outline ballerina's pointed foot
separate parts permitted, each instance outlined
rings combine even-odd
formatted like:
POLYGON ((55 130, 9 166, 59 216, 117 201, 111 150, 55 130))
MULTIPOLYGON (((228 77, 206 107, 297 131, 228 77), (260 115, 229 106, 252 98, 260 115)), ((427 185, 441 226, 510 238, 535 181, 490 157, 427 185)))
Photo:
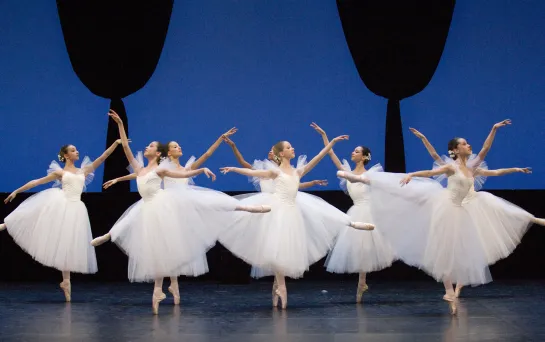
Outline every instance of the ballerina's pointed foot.
POLYGON ((461 289, 462 291, 463 286, 457 286, 455 290, 455 298, 459 298, 459 297, 461 293, 461 289))
POLYGON ((154 291, 154 293, 152 297, 152 310, 154 315, 158 315, 159 305, 160 302, 166 298, 166 295, 161 291, 154 291))
POLYGON ((279 296, 277 293, 277 289, 278 287, 276 281, 277 280, 275 280, 272 287, 272 306, 276 308, 278 306, 279 296))
POLYGON ((242 211, 246 211, 252 213, 266 213, 271 211, 271 207, 267 205, 261 205, 257 206, 244 206, 240 207, 242 211))
POLYGON ((457 310, 456 299, 455 295, 449 295, 445 294, 442 299, 448 302, 451 315, 455 315, 457 314, 457 310))
POLYGON ((111 238, 111 237, 110 233, 108 233, 104 235, 94 239, 91 241, 91 245, 95 247, 100 245, 110 240, 111 238))
POLYGON ((71 282, 68 280, 64 280, 64 281, 60 283, 60 287, 63 291, 65 296, 66 302, 71 302, 71 282))
POLYGON ((282 309, 286 309, 287 307, 287 290, 285 286, 278 286, 275 291, 277 296, 279 296, 280 299, 282 303, 281 307, 282 309))
POLYGON ((369 230, 374 230, 375 226, 374 225, 370 223, 358 222, 352 222, 350 223, 350 227, 351 227, 358 230, 366 230, 371 231, 369 230))
POLYGON ((179 305, 180 303, 180 296, 179 289, 176 285, 175 287, 171 286, 168 289, 168 290, 172 295, 174 299, 174 303, 175 305, 179 305))
POLYGON ((3 223, 1 224, 0 225, 0 231, 2 231, 6 229, 6 225, 7 224, 3 223))
MULTIPOLYGON (((542 226, 545 226, 545 219, 541 218, 535 218, 534 221, 534 223, 542 226)), ((1 231, 1 227, 0 229, 1 231)))
POLYGON ((357 290, 356 303, 358 303, 358 304, 362 302, 362 297, 364 293, 368 291, 368 289, 369 289, 367 284, 359 284, 357 290))

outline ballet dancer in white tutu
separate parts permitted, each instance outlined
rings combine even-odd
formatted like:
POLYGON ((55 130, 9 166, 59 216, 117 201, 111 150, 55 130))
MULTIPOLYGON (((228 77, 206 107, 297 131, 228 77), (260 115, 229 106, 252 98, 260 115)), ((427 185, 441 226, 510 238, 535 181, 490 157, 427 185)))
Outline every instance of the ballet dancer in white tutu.
POLYGON ((6 229, 18 245, 40 263, 46 266, 52 267, 61 271, 63 280, 59 285, 63 291, 67 302, 71 302, 71 289, 70 272, 88 274, 97 272, 97 266, 94 248, 90 245, 92 234, 87 210, 81 199, 81 194, 94 177, 94 170, 102 164, 122 141, 118 140, 107 149, 100 157, 92 161, 86 156, 78 169, 74 163, 79 160, 79 153, 74 145, 63 145, 57 157, 64 167, 60 166, 56 161, 52 161, 45 177, 33 180, 11 193, 4 202, 9 203, 20 193, 46 183, 55 182, 53 188, 39 192, 25 200, 10 214, 4 219, 5 223, 0 225, 0 230, 6 229))
POLYGON ((234 219, 233 211, 263 212, 271 209, 263 206, 243 206, 235 199, 223 194, 191 188, 181 189, 177 187, 160 188, 164 178, 189 178, 203 173, 214 180, 215 176, 211 171, 205 168, 193 170, 177 169, 169 160, 159 164, 162 145, 153 141, 146 149, 143 155, 149 161, 145 167, 141 157, 135 158, 129 146, 122 121, 112 110, 109 114, 118 125, 124 151, 132 169, 137 175, 138 191, 143 198, 127 210, 108 233, 92 241, 95 246, 104 243, 110 239, 120 247, 129 257, 128 277, 130 281, 140 282, 155 281, 152 299, 152 309, 154 314, 158 313, 159 303, 166 298, 162 290, 163 277, 176 277, 187 272, 187 265, 203 257, 215 243, 219 230, 234 219))
MULTIPOLYGON (((261 169, 265 163, 261 160, 255 160, 253 164, 251 164, 245 160, 241 153, 238 149, 234 141, 227 136, 226 135, 223 139, 232 149, 235 156, 238 162, 243 168, 252 169, 261 169)), ((257 190, 271 193, 274 191, 273 180, 271 179, 263 179, 256 177, 251 177, 252 182, 257 190)), ((299 184, 299 190, 302 190, 310 188, 314 186, 327 186, 328 184, 327 180, 311 180, 313 181, 303 182, 299 184)), ((272 146, 268 154, 267 160, 275 162, 272 146)), ((235 198, 243 198, 249 195, 239 195, 235 198)))
MULTIPOLYGON (((367 273, 381 270, 390 266, 396 258, 393 249, 380 232, 378 225, 373 231, 369 232, 358 231, 349 227, 344 227, 338 237, 332 250, 329 254, 326 263, 327 271, 335 273, 359 273, 359 280, 357 288, 356 302, 361 303, 363 293, 369 289, 366 280, 367 273)), ((370 206, 372 196, 369 185, 359 182, 353 183, 341 177, 340 187, 352 198, 354 204, 347 213, 353 221, 368 222, 374 223, 370 206)), ((371 150, 364 146, 357 146, 351 154, 351 160, 356 164, 353 170, 345 159, 342 163, 332 149, 329 153, 332 161, 339 170, 349 172, 355 175, 369 174, 383 171, 381 165, 377 164, 366 170, 366 166, 371 160, 371 150)), ((322 137, 325 146, 329 145, 329 140, 325 131, 315 123, 310 124, 322 137)))
MULTIPOLYGON (((480 166, 480 172, 475 176, 472 186, 463 201, 464 206, 480 218, 477 222, 478 233, 486 255, 489 265, 509 256, 519 244, 527 230, 532 223, 542 224, 540 219, 534 218, 529 220, 529 214, 522 209, 504 200, 483 191, 476 192, 481 189, 488 175, 498 176, 518 172, 530 173, 529 169, 514 168, 495 170, 487 170, 486 163, 482 162, 480 166)), ((411 132, 420 139, 435 162, 434 169, 455 162, 452 157, 440 156, 425 136, 416 129, 410 128, 411 132)), ((491 133, 492 140, 498 128, 511 124, 511 120, 505 120, 495 125, 491 133)), ((454 296, 459 297, 463 286, 457 283, 454 296)), ((441 175, 437 180, 443 182, 447 178, 441 175)), ((473 154, 469 159, 476 158, 473 154)))
POLYGON ((501 225, 505 227, 518 225, 527 226, 532 223, 544 224, 545 220, 539 219, 517 207, 492 195, 487 196, 485 201, 495 202, 492 206, 482 205, 477 209, 467 205, 466 198, 474 182, 476 176, 496 176, 514 172, 530 173, 528 168, 489 170, 480 167, 491 146, 496 130, 509 122, 504 121, 495 125, 479 154, 472 158, 472 148, 464 138, 453 138, 448 144, 448 149, 453 161, 432 170, 415 172, 406 175, 400 174, 377 173, 361 176, 339 171, 338 175, 354 182, 367 182, 371 184, 374 199, 371 204, 374 221, 393 246, 399 258, 408 264, 421 268, 437 280, 443 282, 446 292, 443 299, 450 303, 451 313, 456 314, 455 291, 452 284, 477 286, 491 281, 488 265, 487 252, 479 235, 480 227, 488 225, 501 225), (431 177, 445 174, 449 181, 445 190, 438 181, 419 177, 431 177), (398 184, 405 185, 407 189, 401 189, 398 184))
MULTIPOLYGON (((232 203, 231 208, 241 205, 237 201, 226 194, 209 189, 194 186, 193 178, 174 178, 165 176, 163 179, 163 189, 176 189, 181 192, 188 189, 195 190, 204 190, 199 192, 195 191, 191 192, 192 200, 197 201, 203 205, 214 207, 215 203, 220 202, 232 203)), ((180 163, 180 158, 183 154, 180 146, 176 141, 171 141, 165 145, 162 156, 164 158, 168 158, 162 163, 171 163, 170 167, 174 170, 189 171, 198 169, 212 156, 224 139, 236 133, 237 129, 233 128, 220 136, 208 150, 199 158, 191 157, 183 167, 180 163)), ((193 277, 199 276, 208 272, 208 266, 206 254, 202 254, 189 263, 185 264, 180 270, 180 274, 193 277)), ((179 289, 178 276, 170 276, 171 283, 167 290, 173 295, 175 305, 180 304, 180 294, 179 289)), ((105 189, 121 181, 136 179, 138 174, 133 173, 132 174, 107 181, 104 185, 105 189)), ((266 211, 266 209, 259 207, 253 208, 258 211, 266 211)), ((210 226, 210 229, 216 229, 222 227, 210 226)), ((214 241, 218 233, 213 233, 214 241)), ((220 224, 216 219, 216 224, 220 224)), ((242 210, 241 206, 238 210, 242 210)), ((221 222, 225 226, 225 222, 221 222)), ((247 209, 252 209, 252 206, 247 209)))
POLYGON ((225 174, 233 172, 248 176, 274 180, 274 189, 272 193, 262 192, 240 200, 244 204, 267 203, 273 208, 270 214, 258 217, 242 216, 220 235, 219 241, 234 254, 262 271, 253 276, 276 275, 273 287, 273 306, 277 306, 279 297, 282 302, 282 308, 287 308, 287 292, 284 277, 300 278, 309 266, 327 254, 340 230, 345 226, 351 226, 357 229, 371 230, 375 227, 371 224, 351 221, 349 216, 317 197, 298 191, 300 179, 317 165, 338 141, 346 140, 349 136, 340 136, 335 139, 307 164, 301 157, 297 168, 292 167, 290 162, 295 156, 295 151, 289 142, 281 141, 273 147, 274 157, 277 163, 267 162, 263 170, 254 170, 245 168, 225 167, 220 170, 225 174))

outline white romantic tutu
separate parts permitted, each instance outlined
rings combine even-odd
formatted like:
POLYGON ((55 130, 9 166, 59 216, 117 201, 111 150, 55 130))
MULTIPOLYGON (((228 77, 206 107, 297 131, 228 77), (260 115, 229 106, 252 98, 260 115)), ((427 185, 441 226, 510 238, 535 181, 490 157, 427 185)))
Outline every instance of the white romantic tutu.
POLYGON ((207 272, 206 252, 215 245, 219 232, 234 219, 234 211, 239 202, 235 198, 213 190, 188 186, 175 186, 165 189, 160 189, 161 178, 153 171, 137 179, 139 191, 143 198, 128 209, 117 222, 110 231, 112 239, 129 257, 128 278, 132 281, 151 281, 158 278, 183 275, 196 276, 207 272))
MULTIPOLYGON (((92 173, 85 178, 82 172, 77 174, 64 172, 62 183, 65 189, 54 188, 45 190, 35 194, 24 201, 9 215, 4 220, 8 232, 19 246, 41 264, 63 271, 82 273, 97 273, 97 264, 94 248, 90 245, 92 234, 87 210, 80 198, 85 182, 92 181, 92 173)), ((51 162, 49 173, 62 168, 55 162, 51 162)), ((86 167, 92 162, 86 157, 82 163, 82 168, 86 167)), ((56 182, 55 186, 60 186, 62 182, 56 182)))
MULTIPOLYGON (((277 272, 292 278, 300 278, 310 265, 324 257, 332 246, 339 230, 350 224, 350 218, 345 214, 318 197, 304 193, 298 192, 299 178, 296 170, 292 176, 279 171, 278 175, 274 182, 275 193, 261 193, 250 195, 240 201, 242 205, 270 205, 272 209, 270 213, 254 215, 237 215, 235 222, 220 235, 219 241, 234 254, 255 267, 252 273, 253 277, 259 277, 271 275, 277 272)), ((275 166, 270 163, 270 167, 276 170, 275 166)))
MULTIPOLYGON (((459 194, 463 195, 463 191, 457 192, 452 189, 444 189, 436 180, 416 178, 404 187, 400 187, 399 182, 405 175, 385 173, 376 173, 370 176, 373 200, 371 206, 374 222, 391 244, 399 258, 408 264, 420 268, 439 281, 448 278, 454 283, 462 285, 479 285, 491 281, 487 259, 478 234, 478 222, 471 211, 466 206, 457 204, 453 199, 459 194)), ((463 177, 457 172, 457 177, 463 177)))
MULTIPOLYGON (((325 264, 329 272, 338 273, 358 273, 362 272, 366 273, 380 270, 389 267, 395 259, 395 255, 391 246, 380 232, 380 227, 375 227, 374 231, 364 231, 356 230, 350 227, 344 227, 338 237, 333 249, 329 254, 325 264)), ((352 197, 354 204, 347 213, 353 222, 363 222, 374 223, 369 202, 372 201, 372 191, 368 185, 361 183, 347 183, 345 179, 341 179, 341 187, 352 197)), ((379 163, 367 171, 366 175, 376 172, 381 172, 382 168, 379 163)), ((343 163, 346 171, 351 171, 348 163, 343 159, 343 163)))

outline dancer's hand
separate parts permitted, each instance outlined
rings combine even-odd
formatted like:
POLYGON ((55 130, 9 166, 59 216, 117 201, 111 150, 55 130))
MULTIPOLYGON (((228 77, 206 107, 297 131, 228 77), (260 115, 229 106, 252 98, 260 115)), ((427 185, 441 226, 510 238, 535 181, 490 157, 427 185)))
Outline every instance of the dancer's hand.
POLYGON ((110 187, 118 182, 117 179, 113 179, 108 181, 103 184, 103 188, 106 189, 110 187))
POLYGON ((110 109, 108 113, 108 114, 118 125, 122 125, 123 123, 121 119, 117 113, 114 110, 110 109))
POLYGON ((333 139, 333 140, 331 141, 336 143, 342 140, 349 140, 349 136, 347 135, 343 135, 339 136, 333 139))
POLYGON ((321 186, 326 186, 328 185, 328 181, 326 180, 314 180, 311 182, 313 185, 314 186, 318 185, 321 186))
POLYGON ((220 172, 223 174, 226 174, 230 172, 234 169, 236 168, 232 167, 222 167, 224 168, 220 168, 220 172))
POLYGON ((326 135, 326 132, 314 122, 312 122, 310 126, 316 130, 319 134, 323 136, 324 135, 326 135))
POLYGON ((493 127, 496 129, 509 125, 511 125, 511 123, 512 123, 510 119, 507 119, 502 121, 498 123, 496 123, 493 127))
MULTIPOLYGON (((119 146, 120 145, 122 144, 122 140, 121 139, 117 139, 116 142, 119 146)), ((128 139, 128 143, 130 143, 133 141, 130 139, 128 139)))
POLYGON ((416 137, 420 139, 424 139, 425 137, 422 133, 417 130, 413 128, 409 128, 409 129, 416 137))
POLYGON ((230 136, 235 134, 238 130, 236 127, 234 127, 232 128, 221 136, 225 142, 226 137, 228 139, 230 136))
POLYGON ((229 146, 233 147, 235 144, 230 138, 226 136, 222 136, 224 142, 228 144, 229 146))
POLYGON ((406 175, 400 182, 401 186, 403 186, 407 184, 412 180, 412 176, 410 175, 406 175))
POLYGON ((5 205, 6 204, 10 202, 15 198, 17 194, 16 192, 12 192, 4 201, 5 205))
POLYGON ((527 174, 531 174, 532 172, 532 168, 528 167, 524 168, 517 168, 517 172, 519 172, 527 174))
POLYGON ((203 168, 203 173, 208 177, 206 178, 211 178, 212 181, 215 181, 216 180, 216 176, 211 170, 207 168, 203 168))

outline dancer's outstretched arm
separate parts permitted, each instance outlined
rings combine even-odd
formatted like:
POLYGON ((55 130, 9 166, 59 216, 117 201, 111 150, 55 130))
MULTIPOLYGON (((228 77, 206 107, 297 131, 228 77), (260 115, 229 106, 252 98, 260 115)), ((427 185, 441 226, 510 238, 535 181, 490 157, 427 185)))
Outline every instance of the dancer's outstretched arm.
POLYGON ((443 161, 439 155, 436 151, 436 150, 422 133, 417 130, 413 128, 409 128, 412 133, 418 138, 421 139, 422 142, 430 155, 435 161, 439 163, 443 163, 443 161))
POLYGON ((12 192, 4 201, 6 204, 11 201, 15 198, 17 194, 33 188, 37 186, 51 182, 56 180, 62 178, 63 170, 57 170, 52 172, 48 175, 44 177, 37 179, 32 180, 27 183, 21 187, 12 192))
POLYGON ((349 136, 347 135, 343 135, 333 139, 327 146, 322 149, 320 153, 313 158, 308 164, 306 164, 301 174, 301 178, 303 176, 315 167, 324 156, 329 152, 336 143, 342 140, 348 140, 349 136))
POLYGON ((531 168, 527 167, 528 168, 507 168, 492 170, 478 169, 475 171, 475 175, 480 175, 488 177, 489 176, 501 176, 514 173, 523 173, 528 174, 532 173, 532 172, 531 168))
POLYGON ((224 174, 228 174, 226 173, 232 172, 251 177, 255 177, 267 179, 275 179, 277 175, 277 173, 271 170, 256 170, 244 168, 230 167, 222 167, 224 168, 220 168, 220 171, 224 174))
POLYGON ((229 137, 237 132, 237 128, 233 127, 228 131, 220 136, 209 148, 206 152, 202 155, 191 165, 191 170, 195 170, 199 168, 210 158, 220 145, 224 139, 229 137))
POLYGON ((133 173, 131 174, 113 179, 108 181, 103 184, 103 188, 106 189, 119 182, 136 179, 137 178, 137 174, 135 173, 133 173))
POLYGON ((157 174, 161 177, 178 178, 191 178, 204 173, 208 178, 212 178, 214 182, 217 176, 207 168, 201 168, 196 170, 173 170, 163 169, 157 170, 157 174))
POLYGON ((117 123, 122 144, 126 157, 134 171, 138 173, 143 166, 138 163, 133 154, 129 146, 129 141, 126 134, 122 120, 116 112, 110 109, 108 115, 117 123))
MULTIPOLYGON (((324 146, 328 146, 330 142, 325 131, 315 123, 313 122, 310 126, 315 129, 322 137, 324 144, 324 146)), ((333 149, 331 149, 328 153, 334 164, 338 169, 339 170, 344 170, 343 166, 339 158, 335 154, 333 149)))
POLYGON ((411 181, 413 177, 431 177, 443 174, 452 175, 455 171, 453 166, 448 164, 439 168, 431 170, 419 171, 407 174, 399 183, 403 186, 407 184, 411 181))
POLYGON ((326 186, 328 185, 328 181, 326 180, 314 180, 312 181, 300 183, 299 188, 299 190, 303 190, 317 185, 322 186, 326 186))
POLYGON ((495 124, 492 129, 484 143, 482 148, 478 155, 479 159, 482 161, 484 160, 491 147, 494 140, 497 129, 501 127, 506 126, 511 124, 511 119, 507 119, 495 124))
POLYGON ((252 165, 246 161, 243 157, 241 153, 236 146, 236 144, 228 137, 224 137, 223 139, 231 148, 238 162, 243 168, 252 169, 252 165))
POLYGON ((106 160, 121 143, 122 145, 122 141, 121 139, 117 139, 107 150, 103 152, 103 154, 92 162, 92 164, 84 168, 85 175, 86 175, 93 172, 106 160))
POLYGON ((338 171, 337 174, 338 177, 346 179, 352 183, 360 182, 361 183, 370 184, 369 180, 365 174, 360 175, 356 175, 350 172, 344 171, 338 171))

